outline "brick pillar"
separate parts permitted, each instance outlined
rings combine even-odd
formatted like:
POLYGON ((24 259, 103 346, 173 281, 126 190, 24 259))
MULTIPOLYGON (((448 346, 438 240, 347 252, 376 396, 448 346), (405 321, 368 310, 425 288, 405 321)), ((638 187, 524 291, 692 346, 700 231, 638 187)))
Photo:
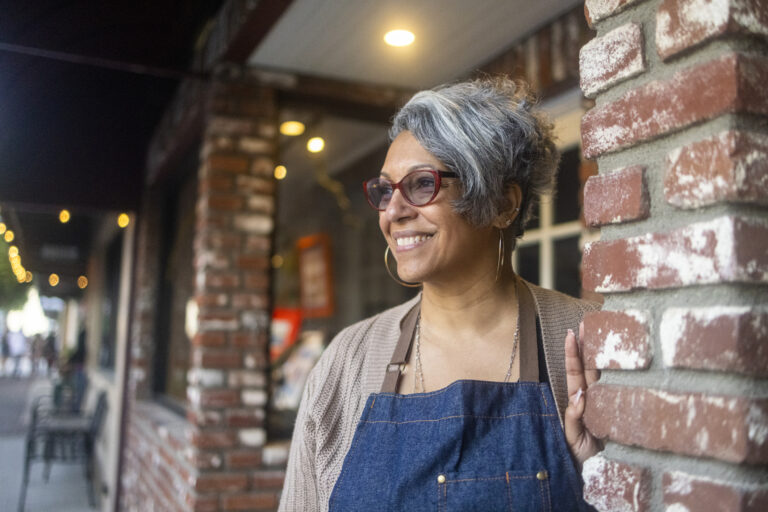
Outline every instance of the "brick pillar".
POLYGON ((584 464, 585 495, 600 511, 723 510, 768 510, 768 387, 768 211, 768 5, 762 0, 586 0, 586 16, 598 35, 582 48, 580 61, 582 90, 597 103, 582 119, 583 154, 599 163, 599 175, 590 178, 585 188, 585 217, 588 224, 602 229, 602 239, 586 247, 583 260, 584 287, 605 295, 604 310, 586 316, 583 349, 588 366, 602 370, 601 381, 588 390, 586 420, 589 430, 607 440, 605 451, 584 464))
POLYGON ((199 187, 194 254, 196 276, 195 295, 199 309, 198 328, 191 351, 188 394, 188 419, 192 425, 191 443, 194 463, 197 467, 194 488, 197 493, 197 507, 215 510, 274 509, 280 488, 261 488, 265 476, 274 477, 274 472, 260 471, 266 433, 264 425, 266 402, 269 257, 274 205, 273 161, 276 148, 276 109, 273 91, 242 75, 242 71, 223 69, 217 75, 211 88, 199 170, 199 187))

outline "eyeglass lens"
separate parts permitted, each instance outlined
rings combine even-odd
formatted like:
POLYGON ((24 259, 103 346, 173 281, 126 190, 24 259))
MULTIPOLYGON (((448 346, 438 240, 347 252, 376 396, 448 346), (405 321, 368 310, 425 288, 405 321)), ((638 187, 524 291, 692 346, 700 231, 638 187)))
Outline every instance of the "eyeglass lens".
MULTIPOLYGON (((429 171, 416 171, 403 178, 399 184, 400 191, 405 197, 407 201, 416 206, 422 206, 428 203, 435 196, 436 184, 436 180, 434 174, 429 171)), ((366 185, 366 189, 371 202, 374 206, 381 210, 386 209, 393 194, 395 187, 392 182, 384 178, 379 178, 370 179, 366 185)))

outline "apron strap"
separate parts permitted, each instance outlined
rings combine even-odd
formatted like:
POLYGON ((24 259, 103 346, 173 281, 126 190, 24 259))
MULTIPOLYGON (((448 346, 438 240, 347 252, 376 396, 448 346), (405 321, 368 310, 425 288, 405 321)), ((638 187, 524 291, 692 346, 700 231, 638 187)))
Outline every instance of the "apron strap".
POLYGON ((521 278, 516 277, 516 288, 519 307, 518 314, 518 319, 520 330, 520 336, 519 340, 520 350, 520 381, 533 382, 539 382, 538 339, 538 335, 536 325, 536 311, 532 295, 527 285, 523 282, 521 278))
POLYGON ((390 364, 386 368, 385 378, 381 390, 382 393, 396 393, 401 375, 409 358, 411 346, 411 341, 414 333, 420 310, 420 300, 406 315, 401 325, 401 333, 393 354, 390 364))

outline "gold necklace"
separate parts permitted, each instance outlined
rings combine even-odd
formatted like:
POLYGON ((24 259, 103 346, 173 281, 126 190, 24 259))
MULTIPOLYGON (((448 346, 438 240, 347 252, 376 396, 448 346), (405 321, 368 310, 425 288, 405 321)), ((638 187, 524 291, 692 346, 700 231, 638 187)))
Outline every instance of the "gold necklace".
MULTIPOLYGON (((414 381, 414 393, 418 393, 417 384, 420 384, 421 392, 426 392, 424 382, 423 370, 420 352, 420 326, 421 322, 419 313, 416 324, 415 338, 416 364, 416 369, 414 381)), ((518 303, 518 316, 516 328, 514 334, 513 346, 508 369, 503 382, 506 383, 510 380, 516 355, 519 339, 520 328, 519 307, 518 303)))

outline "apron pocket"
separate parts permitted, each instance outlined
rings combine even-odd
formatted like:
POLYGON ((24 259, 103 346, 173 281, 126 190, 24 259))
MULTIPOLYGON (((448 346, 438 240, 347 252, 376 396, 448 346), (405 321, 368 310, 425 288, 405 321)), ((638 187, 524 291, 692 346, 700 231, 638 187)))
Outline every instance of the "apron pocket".
POLYGON ((498 476, 478 476, 446 473, 437 477, 438 512, 488 512, 503 511, 526 512, 551 512, 549 477, 546 470, 539 471, 510 471, 498 476))

